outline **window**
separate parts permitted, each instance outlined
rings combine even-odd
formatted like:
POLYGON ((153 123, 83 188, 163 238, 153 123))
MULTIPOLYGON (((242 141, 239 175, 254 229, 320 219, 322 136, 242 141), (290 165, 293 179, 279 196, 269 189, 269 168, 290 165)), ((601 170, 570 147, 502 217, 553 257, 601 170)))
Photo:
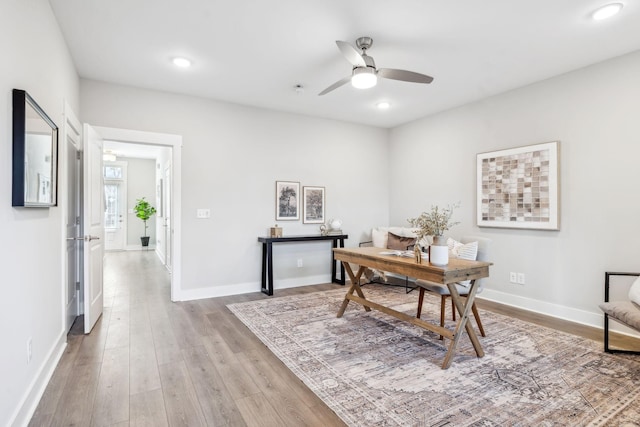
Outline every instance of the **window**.
POLYGON ((114 229, 119 228, 119 201, 120 183, 105 183, 104 187, 105 199, 105 229, 114 229))
POLYGON ((122 166, 112 165, 105 165, 104 168, 104 179, 123 179, 123 170, 122 166))

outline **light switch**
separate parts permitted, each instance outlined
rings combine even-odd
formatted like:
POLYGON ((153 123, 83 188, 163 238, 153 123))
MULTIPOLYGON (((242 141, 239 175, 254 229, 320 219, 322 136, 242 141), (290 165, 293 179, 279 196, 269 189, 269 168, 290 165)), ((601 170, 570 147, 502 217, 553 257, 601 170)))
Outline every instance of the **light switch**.
POLYGON ((211 214, 211 213, 210 209, 197 209, 196 216, 201 219, 208 218, 210 218, 211 214))

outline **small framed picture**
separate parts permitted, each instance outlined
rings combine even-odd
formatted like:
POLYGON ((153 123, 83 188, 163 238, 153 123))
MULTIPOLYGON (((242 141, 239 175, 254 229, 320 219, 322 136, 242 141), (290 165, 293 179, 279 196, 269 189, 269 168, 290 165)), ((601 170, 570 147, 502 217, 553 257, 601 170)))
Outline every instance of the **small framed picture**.
POLYGON ((283 220, 300 220, 299 205, 299 201, 300 183, 298 182, 284 181, 276 181, 276 220, 280 221, 283 220))
POLYGON ((325 187, 305 186, 303 189, 303 198, 304 202, 303 209, 303 223, 308 223, 315 224, 319 223, 323 224, 325 221, 325 187))

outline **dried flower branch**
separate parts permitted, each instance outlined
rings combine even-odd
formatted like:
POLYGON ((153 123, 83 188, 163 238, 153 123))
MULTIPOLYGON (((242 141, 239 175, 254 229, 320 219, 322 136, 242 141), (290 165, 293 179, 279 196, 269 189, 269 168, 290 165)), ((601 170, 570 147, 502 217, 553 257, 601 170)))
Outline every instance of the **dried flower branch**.
POLYGON ((432 205, 430 212, 422 212, 418 218, 411 218, 407 220, 412 226, 418 229, 417 234, 419 240, 426 236, 442 236, 445 231, 458 224, 458 221, 451 221, 454 209, 459 207, 460 203, 455 204, 442 208, 432 205))

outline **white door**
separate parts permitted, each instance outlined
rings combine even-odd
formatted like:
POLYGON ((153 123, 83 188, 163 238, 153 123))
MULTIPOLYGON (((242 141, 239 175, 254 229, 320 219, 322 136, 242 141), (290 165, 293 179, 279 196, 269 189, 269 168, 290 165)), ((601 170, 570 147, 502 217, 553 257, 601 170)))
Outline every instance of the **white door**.
POLYGON ((70 330, 76 318, 80 313, 79 300, 81 277, 80 263, 81 235, 81 196, 80 192, 81 168, 80 154, 81 150, 80 131, 81 125, 69 107, 65 105, 65 123, 64 136, 66 155, 66 192, 67 196, 65 217, 66 231, 66 248, 65 252, 66 266, 65 270, 66 286, 65 305, 66 319, 65 323, 67 332, 70 330))
POLYGON ((103 268, 104 238, 104 203, 102 166, 103 144, 102 139, 93 128, 84 123, 83 142, 84 153, 83 158, 83 214, 84 236, 83 264, 84 270, 84 319, 85 333, 89 333, 103 312, 103 268))
POLYGON ((126 237, 126 190, 127 162, 104 162, 104 194, 105 204, 104 209, 105 243, 104 243, 106 251, 124 250, 126 237))
POLYGON ((165 260, 166 267, 170 272, 172 267, 171 264, 172 260, 171 255, 171 192, 172 185, 171 174, 171 164, 169 163, 165 170, 164 177, 165 184, 163 189, 164 193, 163 202, 164 224, 165 260))

